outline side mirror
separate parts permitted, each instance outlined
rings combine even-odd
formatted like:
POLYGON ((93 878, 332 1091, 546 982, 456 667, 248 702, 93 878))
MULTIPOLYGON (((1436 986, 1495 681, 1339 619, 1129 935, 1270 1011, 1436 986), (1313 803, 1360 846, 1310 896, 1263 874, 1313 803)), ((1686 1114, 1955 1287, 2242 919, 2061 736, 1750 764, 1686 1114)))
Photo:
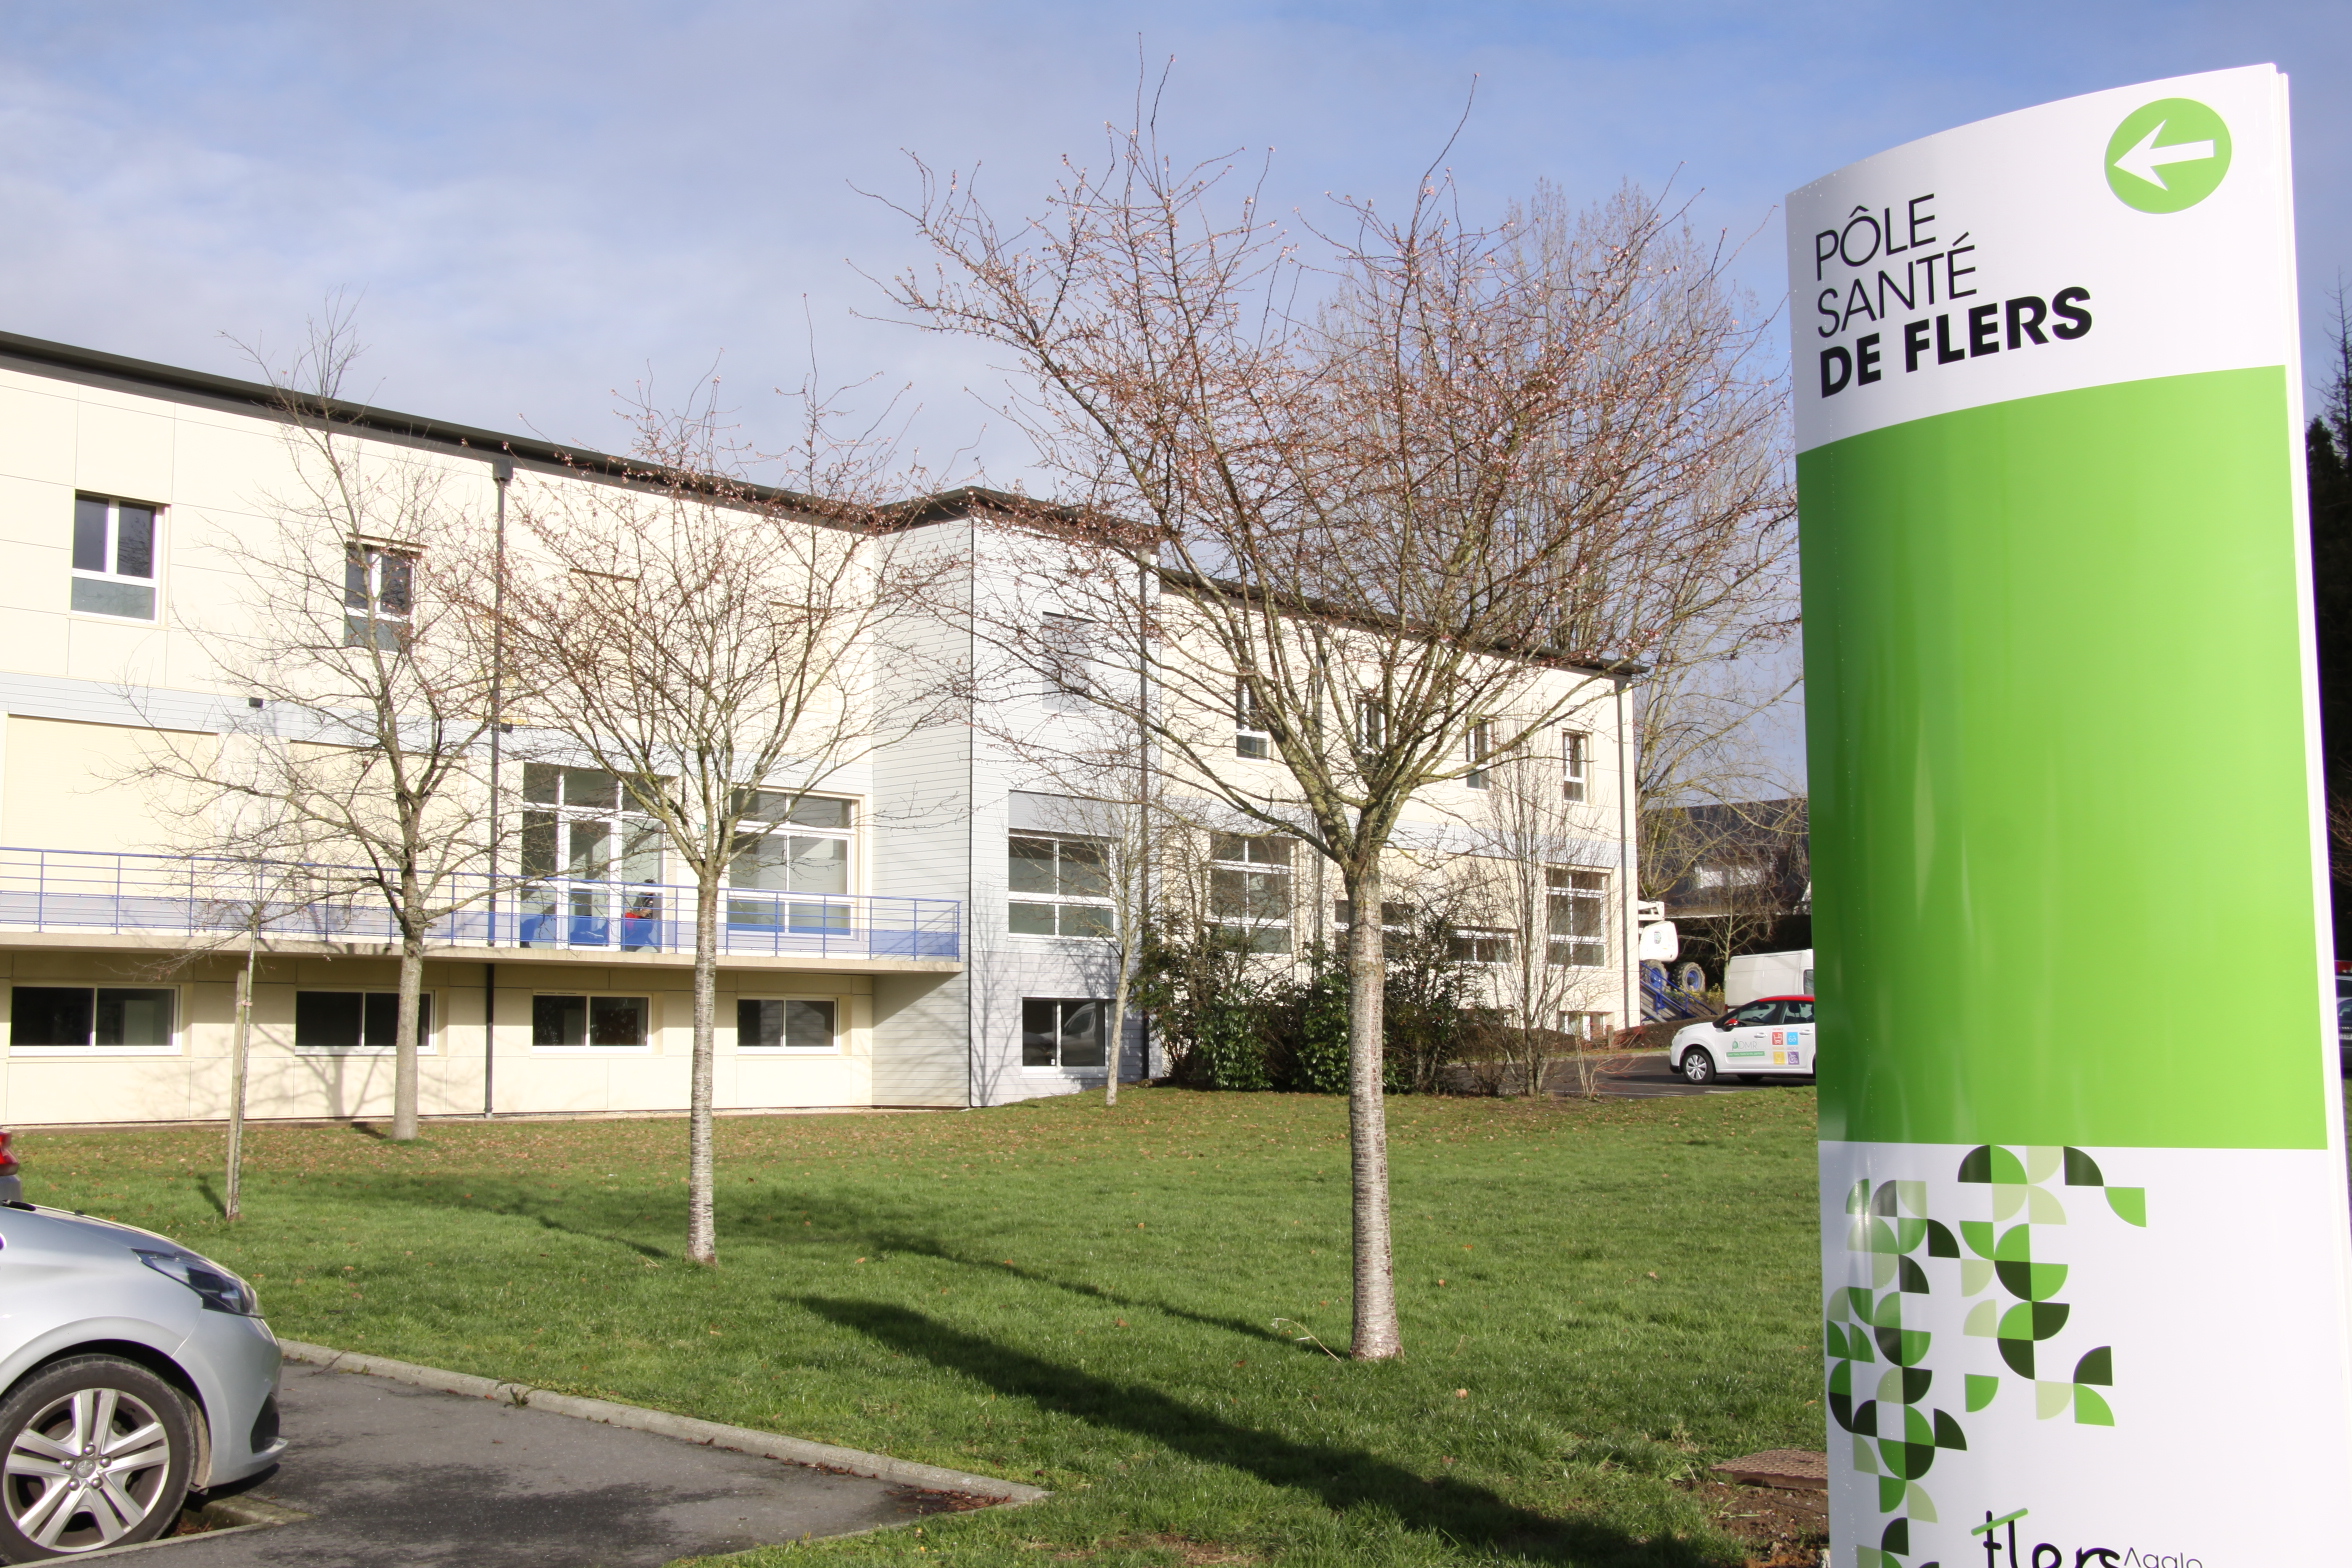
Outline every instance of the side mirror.
POLYGON ((1727 1031, 1735 1027, 1736 1021, 1732 1014, 1727 1013, 1714 1020, 1714 1027, 1720 1030, 1727 1031))

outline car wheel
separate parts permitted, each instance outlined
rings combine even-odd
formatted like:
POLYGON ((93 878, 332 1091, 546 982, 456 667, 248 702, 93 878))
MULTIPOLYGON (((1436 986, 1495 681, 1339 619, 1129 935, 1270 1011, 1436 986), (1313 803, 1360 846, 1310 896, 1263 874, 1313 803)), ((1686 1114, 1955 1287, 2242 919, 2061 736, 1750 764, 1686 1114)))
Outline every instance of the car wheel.
POLYGON ((145 1368, 113 1357, 83 1356, 60 1361, 24 1381, 0 1406, 0 1561, 14 1563, 41 1561, 151 1540, 174 1524, 188 1488, 194 1445, 191 1411, 179 1393, 145 1368))
POLYGON ((1685 1056, 1680 1069, 1683 1076, 1690 1082, 1696 1084, 1705 1084, 1714 1080, 1717 1075, 1715 1064, 1706 1049, 1693 1047, 1685 1056))

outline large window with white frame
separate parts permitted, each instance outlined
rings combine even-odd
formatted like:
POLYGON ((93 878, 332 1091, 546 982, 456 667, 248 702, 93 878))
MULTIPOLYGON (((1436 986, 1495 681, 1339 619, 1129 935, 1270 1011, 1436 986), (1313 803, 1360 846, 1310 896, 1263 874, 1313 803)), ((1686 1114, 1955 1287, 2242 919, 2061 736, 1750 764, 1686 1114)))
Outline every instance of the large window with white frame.
POLYGON ((597 769, 528 762, 525 767, 519 869, 533 884, 518 899, 522 941, 527 945, 660 947, 663 915, 660 892, 663 837, 657 823, 636 808, 616 775, 597 769))
POLYGON ((1563 798, 1570 802, 1586 802, 1589 797, 1589 762, 1591 737, 1588 733, 1572 729, 1564 729, 1560 732, 1563 798))
MULTIPOLYGON (((326 990, 298 990, 295 999, 295 1046, 298 1051, 336 1054, 389 1052, 397 1048, 398 991, 326 990)), ((432 1052, 433 994, 425 991, 419 995, 417 1038, 420 1052, 432 1052)))
POLYGON ((1099 838, 1014 831, 1008 838, 1008 929, 1015 934, 1107 939, 1114 933, 1115 921, 1105 841, 1099 838))
POLYGON ((167 1054, 177 1050, 176 988, 78 985, 17 985, 10 988, 11 1050, 28 1054, 75 1053, 167 1054))
POLYGON ((573 994, 542 994, 533 996, 532 1047, 545 1050, 647 1049, 650 1041, 650 998, 640 995, 573 994))
POLYGON ((742 827, 727 872, 727 919, 730 926, 803 932, 850 929, 852 911, 846 899, 782 898, 776 894, 848 895, 854 886, 855 806, 849 799, 767 790, 748 790, 741 804, 742 827))
POLYGON ((1487 789, 1490 785, 1490 770, 1487 765, 1495 750, 1495 725, 1492 719, 1481 719, 1471 724, 1466 731, 1465 760, 1470 765, 1464 779, 1467 786, 1474 789, 1487 789))
POLYGON ((156 587, 159 534, 159 509, 149 504, 85 494, 76 496, 71 560, 72 572, 70 607, 74 612, 149 623, 157 618, 156 587))
POLYGON ((1216 833, 1211 835, 1210 912, 1213 922, 1247 951, 1266 953, 1292 952, 1293 868, 1296 840, 1286 835, 1247 835, 1216 833))
POLYGON ((1607 962, 1608 901, 1610 878, 1608 873, 1555 866, 1546 868, 1549 964, 1583 968, 1602 968, 1607 962))
POLYGON ((739 997, 737 1005, 737 1047, 745 1051, 833 1052, 837 1050, 837 1002, 831 998, 739 997))

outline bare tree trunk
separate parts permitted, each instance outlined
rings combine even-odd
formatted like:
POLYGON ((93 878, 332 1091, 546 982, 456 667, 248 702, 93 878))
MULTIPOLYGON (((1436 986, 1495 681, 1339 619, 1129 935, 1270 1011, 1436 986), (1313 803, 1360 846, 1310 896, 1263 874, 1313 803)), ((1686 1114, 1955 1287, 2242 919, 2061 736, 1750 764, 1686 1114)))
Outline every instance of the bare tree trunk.
POLYGON ((419 1134, 419 1081, 418 1020, 424 947, 424 928, 415 917, 421 895, 413 862, 401 868, 401 898, 399 916, 402 937, 395 1039, 394 1111, 391 1138, 395 1141, 413 1141, 419 1134))
POLYGON ((252 992, 258 945, 249 940, 247 961, 236 982, 236 1016, 232 1052, 232 1077, 225 1165, 223 1211, 225 1220, 235 1221, 241 1218, 241 1168, 246 1098, 252 992))
POLYGON ((690 1130, 688 1256, 696 1264, 715 1265, 714 1131, 713 1116, 719 868, 711 864, 698 876, 696 916, 690 1130))
POLYGON ((1379 916, 1383 887, 1379 866, 1344 868, 1343 877, 1353 913, 1349 928, 1350 1017, 1350 1079, 1349 1102, 1353 1207, 1353 1288, 1355 1312, 1351 1354, 1358 1360, 1393 1359, 1402 1351, 1395 1299, 1383 1082, 1383 935, 1379 916))
POLYGON ((1116 956, 1118 968, 1114 984, 1106 1056, 1107 1063, 1105 1097, 1105 1107, 1115 1107, 1118 1100, 1119 1079, 1123 1057, 1124 1032, 1130 988, 1130 965, 1122 937, 1122 945, 1116 956))

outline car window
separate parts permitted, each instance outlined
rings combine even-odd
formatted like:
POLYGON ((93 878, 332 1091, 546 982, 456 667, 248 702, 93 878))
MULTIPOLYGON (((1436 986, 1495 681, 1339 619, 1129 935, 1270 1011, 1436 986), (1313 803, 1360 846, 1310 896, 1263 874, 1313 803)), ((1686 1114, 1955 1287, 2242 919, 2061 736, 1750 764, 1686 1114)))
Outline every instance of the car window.
POLYGON ((1814 1004, 1810 1001, 1799 1001, 1784 1004, 1786 1011, 1783 1021, 1790 1024, 1809 1024, 1813 1022, 1814 1004))
POLYGON ((1748 1025, 1766 1025, 1777 1021, 1780 1005, 1777 1001, 1761 1001, 1747 1004, 1736 1010, 1733 1016, 1738 1023, 1748 1025))

